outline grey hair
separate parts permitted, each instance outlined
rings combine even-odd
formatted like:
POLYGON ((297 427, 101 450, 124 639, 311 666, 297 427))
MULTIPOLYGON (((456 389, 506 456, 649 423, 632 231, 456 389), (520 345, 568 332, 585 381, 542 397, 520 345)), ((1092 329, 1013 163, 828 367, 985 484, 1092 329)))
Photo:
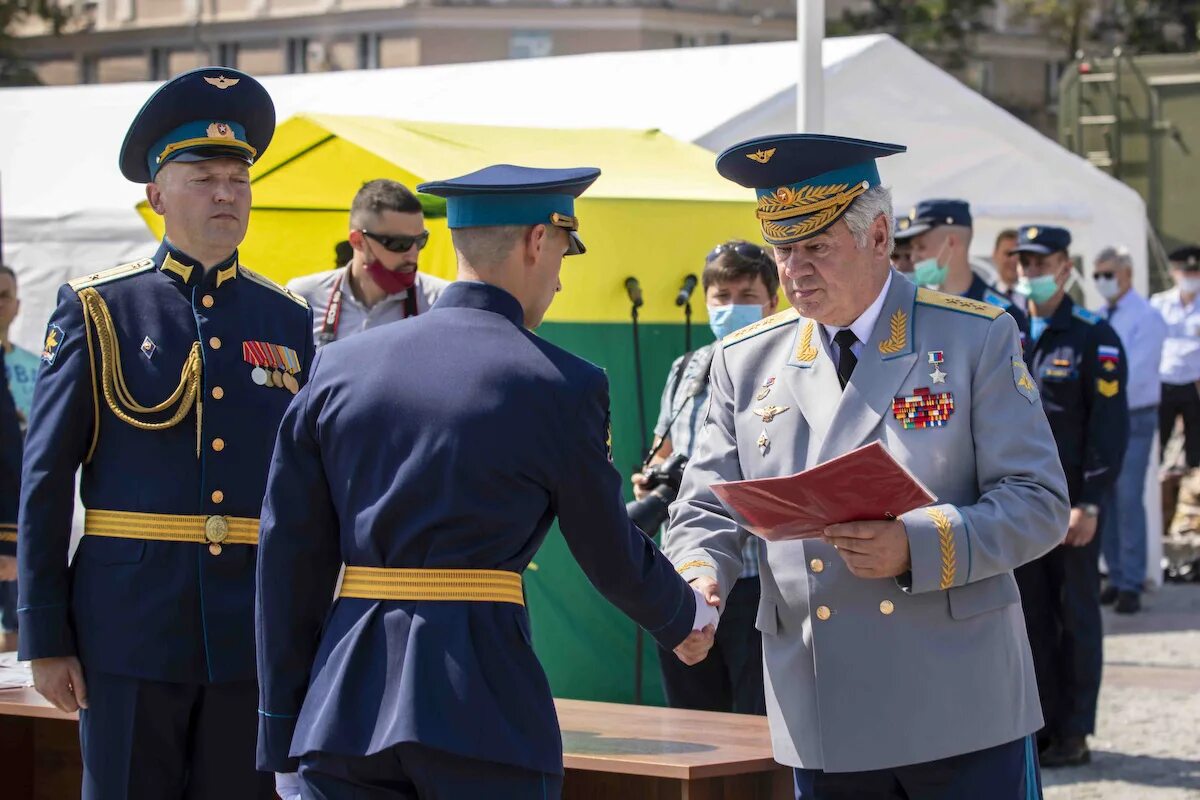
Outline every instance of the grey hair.
POLYGON ((887 252, 891 253, 894 245, 893 234, 893 206, 891 193, 889 187, 877 186, 869 189, 853 201, 843 217, 859 248, 866 247, 871 226, 880 215, 884 216, 886 224, 887 252))
POLYGON ((1123 245, 1108 246, 1101 250, 1095 259, 1095 264, 1106 263, 1111 263, 1122 269, 1132 270, 1133 265, 1130 251, 1123 245))

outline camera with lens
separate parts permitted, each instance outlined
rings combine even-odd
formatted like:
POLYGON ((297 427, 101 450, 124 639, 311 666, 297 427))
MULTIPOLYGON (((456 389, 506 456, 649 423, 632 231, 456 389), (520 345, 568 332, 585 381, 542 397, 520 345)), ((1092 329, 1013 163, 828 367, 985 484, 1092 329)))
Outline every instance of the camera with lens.
POLYGON ((683 453, 675 453, 662 462, 644 469, 643 474, 646 480, 644 486, 651 491, 642 499, 633 501, 627 504, 627 512, 632 521, 643 531, 650 535, 667 520, 669 513, 669 505, 677 496, 688 459, 683 453))

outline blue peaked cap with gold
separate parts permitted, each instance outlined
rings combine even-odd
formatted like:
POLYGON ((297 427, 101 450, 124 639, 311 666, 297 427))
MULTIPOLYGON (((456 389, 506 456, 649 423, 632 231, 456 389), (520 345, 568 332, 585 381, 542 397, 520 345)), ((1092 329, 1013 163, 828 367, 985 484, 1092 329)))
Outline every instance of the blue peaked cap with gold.
POLYGON ((761 222, 764 239, 772 245, 790 244, 817 235, 841 218, 856 197, 881 183, 876 159, 907 151, 905 146, 843 137, 814 134, 785 134, 751 139, 726 149, 717 157, 717 170, 722 176, 756 192, 758 200, 757 215, 761 222))
POLYGON ((1023 225, 1018 228, 1018 243, 1009 253, 1020 253, 1024 252, 1045 255, 1061 251, 1068 252, 1071 242, 1071 234, 1064 228, 1054 226, 1034 225, 1023 225))
POLYGON ((973 223, 969 203, 959 199, 927 199, 919 202, 909 213, 907 217, 897 220, 896 239, 903 240, 913 238, 937 227, 948 226, 972 227, 973 223))
POLYGON ((119 161, 122 175, 137 183, 151 183, 163 165, 172 161, 193 161, 229 157, 251 164, 264 153, 274 135, 276 110, 265 88, 247 73, 225 67, 203 67, 179 75, 165 83, 148 99, 133 121, 122 144, 119 161))
POLYGON ((567 255, 581 254, 587 251, 578 235, 579 223, 574 210, 574 202, 600 175, 600 169, 587 167, 558 169, 535 168, 504 164, 491 166, 466 175, 446 180, 425 182, 416 187, 419 192, 447 198, 447 226, 451 229, 513 225, 551 225, 568 231, 570 242, 567 255))

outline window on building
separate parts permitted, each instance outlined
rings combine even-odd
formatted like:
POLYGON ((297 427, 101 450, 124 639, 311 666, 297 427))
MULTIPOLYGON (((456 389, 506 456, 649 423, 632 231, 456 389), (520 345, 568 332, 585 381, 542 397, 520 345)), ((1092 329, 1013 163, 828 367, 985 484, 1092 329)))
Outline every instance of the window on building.
POLYGON ((1045 91, 1046 101, 1047 105, 1052 106, 1058 103, 1059 97, 1059 84, 1063 69, 1063 63, 1058 61, 1048 61, 1045 65, 1046 86, 1045 91))
POLYGON ((308 71, 309 41, 305 38, 292 38, 287 40, 286 68, 288 73, 303 73, 308 71))
POLYGON ((371 33, 359 34, 357 44, 358 50, 357 65, 359 69, 378 69, 380 65, 380 46, 381 38, 379 34, 371 33))
POLYGON ((215 65, 233 68, 237 68, 238 64, 238 57, 239 45, 234 42, 225 42, 217 45, 214 53, 215 65))
POLYGON ((149 76, 152 81, 164 81, 170 77, 170 51, 164 48, 152 48, 149 52, 149 76))
POLYGON ((551 33, 543 31, 518 31, 511 34, 509 42, 509 58, 538 58, 553 55, 553 39, 551 33))

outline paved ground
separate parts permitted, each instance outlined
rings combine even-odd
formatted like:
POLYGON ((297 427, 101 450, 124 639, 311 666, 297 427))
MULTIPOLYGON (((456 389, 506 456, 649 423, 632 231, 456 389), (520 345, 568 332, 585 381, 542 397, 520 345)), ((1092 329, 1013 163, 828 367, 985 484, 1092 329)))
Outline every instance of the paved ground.
POLYGON ((1161 591, 1146 595, 1144 612, 1127 618, 1105 610, 1105 668, 1101 693, 1097 734, 1091 739, 1093 762, 1085 767, 1044 771, 1045 800, 1200 800, 1200 584, 1167 584, 1161 591))

